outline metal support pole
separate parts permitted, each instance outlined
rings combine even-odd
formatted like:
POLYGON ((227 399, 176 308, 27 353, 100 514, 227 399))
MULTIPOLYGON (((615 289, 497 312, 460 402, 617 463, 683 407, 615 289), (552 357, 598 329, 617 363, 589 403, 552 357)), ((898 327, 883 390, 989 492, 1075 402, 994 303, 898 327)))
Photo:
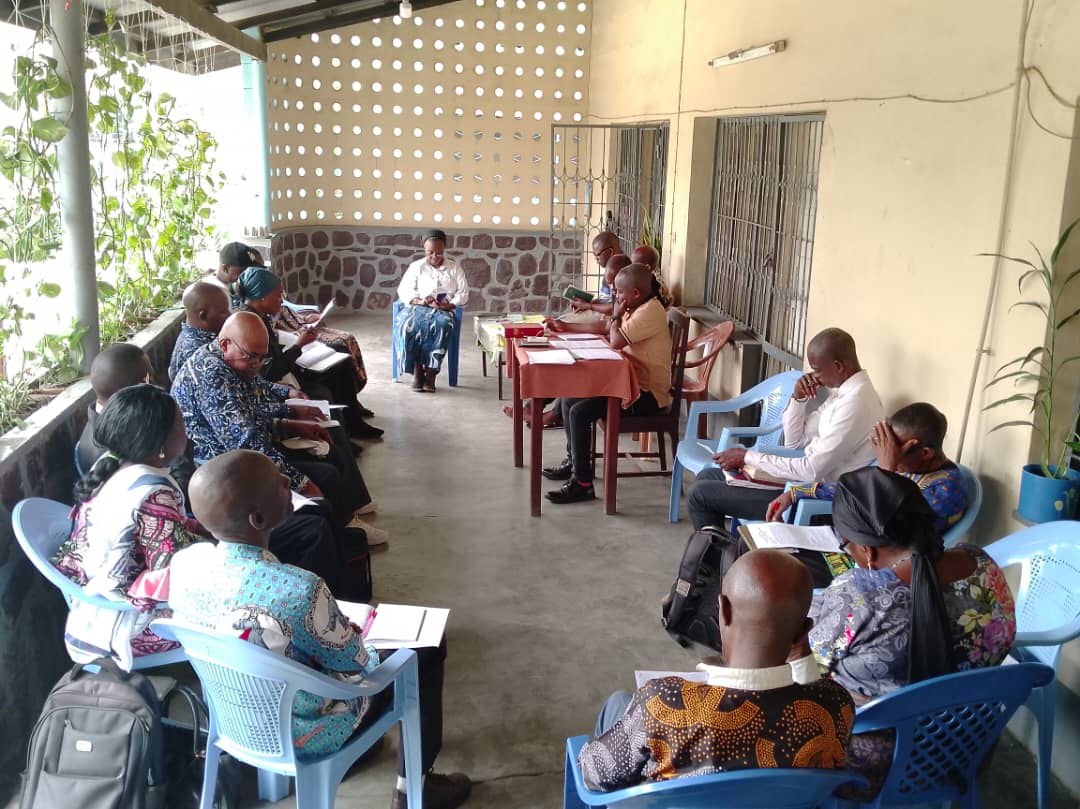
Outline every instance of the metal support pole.
MULTIPOLYGON (((245 106, 247 113, 253 116, 256 123, 255 130, 255 147, 258 158, 257 169, 261 177, 262 225, 266 230, 268 236, 271 230, 270 170, 267 130, 266 79, 265 63, 244 54, 241 60, 244 86, 245 106)), ((261 39, 259 28, 252 28, 244 31, 249 37, 261 39)))
POLYGON ((58 144, 59 199, 63 242, 62 253, 66 258, 75 318, 87 329, 81 341, 82 355, 81 369, 85 374, 100 348, 96 271, 96 261, 90 179, 90 157, 85 79, 85 50, 83 0, 49 0, 50 23, 53 31, 53 51, 58 63, 58 72, 71 86, 70 98, 58 100, 57 111, 68 128, 68 133, 58 144))

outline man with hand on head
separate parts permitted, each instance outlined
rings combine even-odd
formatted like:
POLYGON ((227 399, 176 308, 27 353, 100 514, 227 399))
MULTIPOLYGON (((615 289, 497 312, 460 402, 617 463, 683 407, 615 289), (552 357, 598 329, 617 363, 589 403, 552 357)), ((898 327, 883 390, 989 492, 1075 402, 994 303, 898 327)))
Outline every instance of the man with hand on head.
MULTIPOLYGON (((380 653, 365 643, 362 630, 348 621, 323 580, 309 572, 280 562, 267 549, 268 533, 290 512, 290 482, 265 455, 240 449, 220 455, 199 468, 191 482, 191 505, 197 518, 218 541, 217 546, 205 542, 191 554, 176 554, 171 563, 170 605, 177 619, 242 639, 342 680, 360 682, 380 664, 380 653)), ((424 806, 428 809, 453 809, 467 800, 472 784, 465 774, 442 775, 431 771, 442 744, 442 698, 446 640, 437 648, 417 649, 424 806)), ((309 759, 331 754, 378 718, 395 695, 386 690, 374 698, 335 702, 300 691, 293 706, 292 728, 298 759, 309 759)), ((403 754, 399 754, 399 778, 390 809, 406 809, 403 754)))
POLYGON ((728 569, 719 601, 719 625, 723 653, 705 660, 696 667, 708 676, 704 684, 672 676, 649 681, 632 694, 618 691, 607 700, 598 720, 595 738, 582 748, 579 759, 584 782, 590 789, 606 791, 677 777, 756 768, 842 768, 855 712, 852 698, 840 685, 822 677, 807 652, 811 622, 806 617, 811 601, 811 578, 805 567, 787 553, 765 549, 743 555, 728 569))
POLYGON ((883 407, 866 371, 861 368, 852 336, 839 329, 830 327, 816 335, 807 346, 807 359, 812 371, 800 378, 783 416, 784 447, 804 449, 803 457, 790 457, 738 447, 727 449, 714 456, 717 467, 703 470, 687 494, 688 508, 695 528, 711 525, 722 526, 726 517, 762 521, 777 492, 771 490, 728 485, 723 472, 740 470, 748 465, 775 478, 790 481, 834 480, 844 473, 866 465, 872 461, 875 453, 869 439, 873 426, 884 417, 883 407), (811 411, 810 405, 822 388, 830 389, 829 395, 818 409, 811 411))

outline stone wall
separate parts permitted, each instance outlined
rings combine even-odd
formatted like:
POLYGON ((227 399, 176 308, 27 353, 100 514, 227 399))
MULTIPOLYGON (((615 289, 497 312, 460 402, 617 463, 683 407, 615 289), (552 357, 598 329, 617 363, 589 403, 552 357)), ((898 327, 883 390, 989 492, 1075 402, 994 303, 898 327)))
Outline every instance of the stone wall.
MULTIPOLYGON (((67 608, 59 592, 37 573, 16 543, 11 525, 11 510, 22 498, 40 496, 70 503, 74 479, 73 448, 86 422, 86 412, 94 396, 85 378, 73 384, 43 408, 28 417, 24 426, 0 436, 0 684, 0 740, 0 805, 4 805, 17 788, 19 774, 25 765, 26 742, 46 695, 60 675, 72 665, 62 641, 67 608)), ((158 375, 167 373, 168 362, 183 316, 181 312, 167 312, 131 340, 148 352, 158 375)))
MULTIPOLYGON (((323 305, 334 299, 337 306, 358 312, 390 310, 399 280, 410 263, 423 255, 421 233, 388 228, 313 227, 293 229, 275 235, 271 249, 274 270, 282 277, 288 297, 296 302, 323 305)), ((504 232, 454 232, 448 235, 447 255, 458 261, 470 282, 470 297, 466 309, 474 311, 523 312, 535 313, 547 311, 551 292, 581 278, 582 241, 572 239, 553 239, 545 234, 504 232)))

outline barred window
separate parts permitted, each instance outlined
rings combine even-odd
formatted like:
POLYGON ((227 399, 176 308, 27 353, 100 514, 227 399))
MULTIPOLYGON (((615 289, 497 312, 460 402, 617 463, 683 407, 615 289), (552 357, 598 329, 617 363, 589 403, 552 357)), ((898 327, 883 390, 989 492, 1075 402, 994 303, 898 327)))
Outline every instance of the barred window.
POLYGON ((763 376, 802 366, 817 203, 817 188, 824 114, 722 118, 717 124, 713 194, 708 256, 706 303, 718 312, 732 318, 762 341, 764 352, 763 376))

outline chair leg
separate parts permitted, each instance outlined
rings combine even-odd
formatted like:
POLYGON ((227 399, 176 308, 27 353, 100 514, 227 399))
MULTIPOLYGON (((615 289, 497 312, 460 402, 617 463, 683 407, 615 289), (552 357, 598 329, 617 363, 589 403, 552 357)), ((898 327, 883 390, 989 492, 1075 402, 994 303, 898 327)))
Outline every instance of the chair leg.
POLYGON ((574 764, 570 759, 568 753, 564 766, 564 788, 563 809, 589 809, 578 795, 572 769, 574 764))
POLYGON ((200 798, 200 809, 212 809, 216 789, 220 755, 220 750, 214 745, 208 743, 207 748, 204 767, 204 776, 200 798))
POLYGON ((679 520, 680 502, 682 490, 682 466, 678 460, 676 455, 672 465, 672 470, 670 494, 669 499, 669 522, 676 524, 679 520))
POLYGON ((1032 709, 1037 721, 1038 733, 1037 768, 1037 809, 1049 809, 1050 804, 1052 755, 1056 701, 1056 679, 1045 686, 1033 690, 1027 704, 1032 709))
POLYGON ((665 472, 667 469, 667 457, 665 433, 662 431, 657 431, 657 438, 660 470, 665 472))
MULTIPOLYGON (((260 800, 275 802, 282 800, 289 794, 290 784, 290 776, 259 769, 258 774, 258 796, 260 800)), ((210 809, 209 803, 200 809, 210 809)), ((207 770, 209 770, 209 755, 207 761, 207 770)))

